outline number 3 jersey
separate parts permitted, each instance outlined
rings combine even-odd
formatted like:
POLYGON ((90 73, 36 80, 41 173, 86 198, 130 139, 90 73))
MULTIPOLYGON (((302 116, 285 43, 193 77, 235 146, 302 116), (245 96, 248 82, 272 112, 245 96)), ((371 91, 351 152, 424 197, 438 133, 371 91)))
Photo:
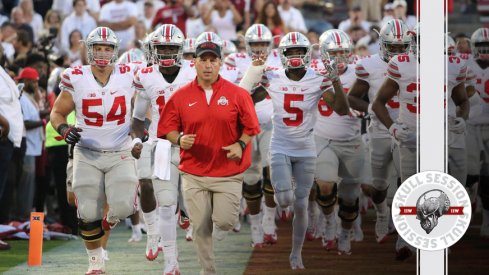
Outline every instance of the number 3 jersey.
POLYGON ((151 104, 152 122, 149 128, 149 135, 151 139, 156 139, 157 128, 160 114, 169 98, 176 90, 194 80, 196 76, 196 72, 193 63, 185 60, 183 60, 180 70, 177 76, 172 83, 168 83, 159 70, 159 65, 156 64, 150 67, 143 68, 137 72, 134 78, 134 86, 138 91, 138 96, 146 100, 151 104))
MULTIPOLYGON (((368 97, 371 104, 373 103, 376 95, 387 75, 387 63, 382 60, 378 54, 377 54, 358 60, 356 67, 356 72, 357 78, 369 83, 368 97)), ((372 138, 390 138, 390 134, 384 125, 372 113, 370 114, 371 120, 369 128, 369 133, 372 138)), ((390 115, 393 120, 397 119, 399 111, 399 104, 397 96, 394 96, 386 105, 386 106, 390 115)))
POLYGON ((418 58, 413 55, 397 55, 392 57, 388 64, 387 72, 387 76, 398 84, 399 88, 399 101, 400 107, 398 119, 399 122, 407 126, 412 131, 416 131, 418 107, 417 101, 418 93, 418 81, 417 72, 418 58))
MULTIPOLYGON (((319 115, 316 123, 314 127, 315 135, 325 138, 334 140, 347 141, 354 139, 360 136, 361 119, 355 116, 353 116, 351 112, 347 115, 342 116, 338 114, 321 99, 317 106, 319 115)), ((356 78, 354 65, 348 65, 346 71, 339 77, 346 95, 353 84, 356 78)))
POLYGON ((78 67, 69 68, 64 71, 61 78, 60 89, 71 93, 75 105, 76 117, 76 127, 82 128, 81 138, 77 145, 95 150, 112 151, 117 151, 129 149, 131 145, 131 139, 129 135, 131 118, 131 100, 134 93, 132 86, 132 80, 136 67, 131 64, 116 64, 114 67, 107 84, 103 87, 99 84, 92 73, 90 65, 78 67))
POLYGON ((285 69, 275 70, 268 71, 264 73, 261 84, 266 88, 273 104, 273 128, 270 149, 271 154, 280 153, 290 156, 301 157, 316 157, 316 150, 314 141, 313 130, 316 120, 317 106, 318 102, 325 90, 333 91, 331 81, 318 74, 313 69, 308 68, 303 78, 298 81, 291 80, 286 76, 285 69))

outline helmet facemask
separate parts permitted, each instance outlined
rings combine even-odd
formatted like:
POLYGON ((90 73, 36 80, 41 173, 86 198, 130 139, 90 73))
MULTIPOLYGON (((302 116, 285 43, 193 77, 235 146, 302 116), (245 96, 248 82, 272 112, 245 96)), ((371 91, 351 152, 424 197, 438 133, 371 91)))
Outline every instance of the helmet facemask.
POLYGON ((403 54, 408 54, 410 50, 411 43, 396 43, 382 42, 381 45, 381 52, 383 53, 383 57, 384 61, 388 62, 393 56, 403 54))
POLYGON ((182 57, 183 53, 183 49, 182 45, 168 44, 158 44, 153 46, 153 55, 158 63, 159 67, 167 67, 180 66, 180 61, 182 57))
POLYGON ((118 52, 118 46, 110 43, 102 43, 98 42, 96 43, 92 43, 87 45, 87 57, 90 65, 94 65, 100 67, 104 67, 112 65, 117 62, 118 52), (113 51, 105 51, 105 46, 109 46, 113 48, 113 51), (95 51, 96 46, 102 46, 102 50, 95 51))
POLYGON ((272 47, 272 42, 270 41, 255 41, 251 42, 247 42, 245 46, 248 54, 252 60, 254 60, 260 57, 265 57, 266 59, 269 55, 271 51, 272 47))
POLYGON ((476 59, 484 61, 489 61, 489 42, 479 42, 474 44, 473 53, 474 59, 476 59))
POLYGON ((295 47, 290 47, 281 49, 281 57, 283 66, 288 69, 296 69, 305 68, 309 66, 310 60, 310 47, 297 46, 295 47), (294 54, 286 53, 293 49, 302 49, 303 54, 294 54))
POLYGON ((328 65, 336 64, 336 66, 341 75, 341 73, 345 72, 347 66, 350 62, 351 52, 351 50, 347 49, 343 50, 327 50, 327 55, 323 53, 321 57, 323 64, 330 64, 328 65))

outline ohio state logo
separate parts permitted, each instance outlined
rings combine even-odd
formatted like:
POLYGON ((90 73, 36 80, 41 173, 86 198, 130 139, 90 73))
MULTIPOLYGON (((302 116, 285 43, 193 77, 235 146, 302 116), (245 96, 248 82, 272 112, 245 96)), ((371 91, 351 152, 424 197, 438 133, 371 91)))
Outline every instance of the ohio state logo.
POLYGON ((407 242, 414 247, 424 250, 438 250, 447 248, 453 245, 464 235, 469 226, 472 212, 470 199, 463 185, 450 175, 436 171, 425 171, 412 176, 404 182, 398 189, 394 197, 392 208, 392 216, 394 224, 400 236, 407 242))

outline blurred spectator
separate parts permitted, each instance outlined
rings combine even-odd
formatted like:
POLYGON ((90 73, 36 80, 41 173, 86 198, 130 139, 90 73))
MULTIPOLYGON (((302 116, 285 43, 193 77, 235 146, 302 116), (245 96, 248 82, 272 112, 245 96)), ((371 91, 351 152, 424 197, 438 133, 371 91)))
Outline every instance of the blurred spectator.
POLYGON ((204 23, 201 16, 202 14, 206 14, 209 9, 212 9, 206 4, 208 3, 202 3, 197 5, 198 9, 198 11, 197 12, 193 11, 193 16, 188 18, 186 21, 186 31, 187 29, 186 37, 189 38, 195 38, 203 32, 207 31, 208 28, 204 23))
POLYGON ((9 21, 9 17, 5 16, 7 15, 0 14, 0 25, 4 24, 4 23, 9 21))
POLYGON ((68 57, 70 61, 71 64, 76 63, 80 63, 80 49, 81 44, 80 40, 82 40, 82 33, 78 30, 74 29, 69 35, 69 44, 68 57))
POLYGON ((210 25, 214 28, 221 39, 226 40, 230 40, 234 41, 237 40, 237 32, 236 34, 237 25, 242 22, 242 16, 238 12, 235 6, 231 2, 230 0, 218 0, 213 2, 213 9, 208 10, 206 14, 203 17, 204 24, 210 25))
POLYGON ((135 40, 142 41, 146 36, 147 30, 145 25, 143 21, 137 21, 136 25, 135 26, 135 40))
POLYGON ((363 44, 358 44, 360 45, 355 46, 354 50, 354 54, 360 57, 364 57, 369 55, 368 48, 367 46, 363 44))
POLYGON ((43 129, 44 123, 41 119, 40 112, 37 99, 35 98, 39 88, 38 84, 39 76, 37 72, 34 68, 26 67, 20 73, 16 80, 25 84, 20 100, 23 116, 24 114, 24 125, 26 129, 26 138, 27 144, 26 153, 24 158, 23 173, 17 190, 16 197, 17 206, 16 213, 16 217, 20 220, 28 220, 33 206, 35 187, 35 178, 36 172, 35 157, 41 155, 43 138, 43 129))
POLYGON ((53 28, 57 29, 57 34, 61 33, 60 32, 62 20, 59 12, 54 10, 49 10, 46 14, 44 21, 44 31, 46 32, 53 28))
POLYGON ((397 19, 403 20, 405 22, 409 29, 413 29, 416 25, 417 24, 417 20, 415 16, 411 15, 407 15, 407 4, 405 0, 396 0, 393 2, 394 12, 394 17, 397 19))
POLYGON ((310 31, 310 32, 307 33, 307 37, 310 42, 312 46, 311 57, 313 60, 318 59, 320 59, 319 42, 319 35, 315 32, 310 31))
POLYGON ((350 37, 354 46, 356 46, 358 41, 368 33, 361 27, 359 26, 351 26, 346 32, 350 37))
POLYGON ((97 23, 93 17, 89 15, 86 9, 86 0, 73 0, 74 11, 68 17, 64 19, 62 26, 61 33, 61 44, 62 48, 67 49, 69 46, 69 35, 75 30, 79 30, 82 35, 82 39, 85 39, 90 32, 97 27, 97 23))
MULTIPOLYGON (((144 5, 140 10, 144 11, 138 16, 139 21, 140 20, 143 21, 144 24, 147 31, 148 29, 148 32, 151 28, 151 24, 154 18, 156 11, 153 1, 145 1, 144 0, 144 5)), ((138 4, 142 2, 141 0, 138 4)))
POLYGON ((135 30, 134 26, 137 21, 137 8, 135 4, 126 0, 115 0, 101 7, 100 20, 99 25, 108 27, 114 31, 117 37, 120 41, 120 51, 122 52, 128 49, 135 38, 135 30))
POLYGON ((42 55, 43 54, 35 53, 31 53, 33 54, 29 54, 27 58, 26 57, 25 67, 31 67, 35 69, 38 73, 39 77, 39 81, 38 81, 40 90, 41 89, 47 89, 47 84, 49 73, 48 74, 49 69, 48 66, 47 57, 42 55))
MULTIPOLYGON (((69 15, 73 12, 74 8, 74 2, 71 0, 54 0, 53 2, 52 9, 60 12, 63 18, 67 17, 69 15)), ((91 16, 97 20, 100 12, 100 1, 98 0, 86 0, 86 3, 87 11, 91 16)))
POLYGON ((369 55, 372 55, 378 53, 380 49, 379 41, 379 35, 380 29, 381 28, 376 25, 372 25, 368 34, 360 39, 359 41, 358 39, 357 45, 361 44, 367 46, 368 51, 369 55))
POLYGON ((35 11, 39 14, 40 14, 43 19, 44 19, 48 11, 52 8, 53 0, 33 0, 33 6, 35 11))
POLYGON ((261 10, 255 23, 259 23, 263 24, 268 27, 274 36, 274 44, 277 46, 282 36, 289 32, 279 14, 277 5, 272 1, 266 1, 263 5, 261 10))
POLYGON ((380 27, 381 27, 390 20, 394 19, 394 8, 392 3, 386 3, 384 6, 383 13, 383 17, 381 21, 380 27))
MULTIPOLYGON (((17 30, 17 35, 12 44, 15 50, 14 58, 16 63, 18 63, 20 59, 21 60, 26 58, 28 54, 32 51, 33 43, 28 34, 27 31, 23 30, 17 30)), ((20 65, 21 67, 24 65, 20 65)))
POLYGON ((24 13, 20 7, 16 7, 12 9, 11 14, 11 21, 16 29, 22 29, 28 32, 31 41, 34 41, 34 33, 33 29, 30 25, 26 23, 26 19, 25 18, 24 13))
POLYGON ((34 41, 37 41, 41 32, 43 28, 43 21, 42 16, 34 11, 33 3, 32 0, 20 0, 19 5, 23 12, 25 23, 29 24, 32 27, 34 35, 34 41))
POLYGON ((386 2, 385 0, 358 0, 354 1, 354 5, 356 5, 360 6, 362 12, 363 18, 364 18, 368 21, 373 22, 378 22, 381 20, 381 16, 382 4, 386 2))
POLYGON ((3 51, 5 55, 9 62, 9 63, 13 62, 15 51, 15 49, 12 44, 16 37, 17 36, 16 31, 13 25, 9 22, 4 22, 0 28, 0 36, 1 46, 3 47, 3 51))
MULTIPOLYGON (((152 16, 153 18, 156 12, 157 11, 165 6, 165 4, 164 0, 137 0, 134 2, 136 2, 138 13, 138 18, 141 20, 144 16, 145 18, 145 8, 150 7, 151 7, 152 11, 152 16)), ((148 26, 147 29, 149 30, 151 26, 148 26)), ((148 23, 150 24, 153 22, 151 21, 148 23)))
POLYGON ((174 24, 185 34, 187 33, 185 23, 188 18, 193 16, 193 11, 191 7, 191 1, 185 0, 166 0, 166 5, 162 8, 157 11, 154 19, 151 26, 154 31, 159 25, 166 24, 174 24))
POLYGON ((349 18, 339 23, 338 29, 339 29, 346 32, 352 27, 360 27, 366 32, 368 32, 371 25, 371 23, 365 21, 361 12, 361 7, 357 5, 354 5, 350 10, 348 14, 349 18))
POLYGON ((249 27, 250 26, 252 21, 256 16, 257 15, 256 10, 252 8, 255 4, 255 0, 231 0, 231 1, 236 8, 239 14, 242 15, 243 19, 242 23, 238 25, 238 30, 242 30, 246 31, 249 27))
POLYGON ((290 0, 279 0, 280 5, 278 6, 278 10, 281 18, 287 28, 289 32, 295 31, 304 33, 305 34, 307 33, 307 29, 302 13, 291 5, 290 0))

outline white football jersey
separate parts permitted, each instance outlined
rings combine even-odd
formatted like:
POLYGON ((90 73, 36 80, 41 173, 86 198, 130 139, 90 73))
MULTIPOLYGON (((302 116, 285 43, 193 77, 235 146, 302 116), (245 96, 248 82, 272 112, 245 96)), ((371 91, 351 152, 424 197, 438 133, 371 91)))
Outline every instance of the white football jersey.
POLYGON ((410 54, 408 55, 397 55, 391 58, 388 64, 387 72, 387 76, 398 84, 399 88, 399 106, 400 104, 398 121, 407 126, 411 131, 416 132, 417 118, 419 111, 418 107, 419 85, 417 74, 418 57, 410 54))
POLYGON ((235 67, 231 66, 227 64, 223 64, 220 69, 220 70, 219 74, 225 79, 237 85, 238 85, 242 77, 239 70, 235 67))
MULTIPOLYGON (((387 63, 383 61, 379 55, 375 54, 358 60, 356 66, 356 77, 369 83, 368 97, 371 104, 373 103, 376 95, 387 75, 387 63)), ((369 127, 370 136, 374 138, 391 138, 388 130, 375 116, 375 114, 370 114, 371 120, 369 127)), ((393 121, 397 120, 399 112, 399 104, 398 97, 394 96, 386 105, 388 111, 393 121)))
POLYGON ((332 84, 329 80, 318 74, 312 69, 309 68, 303 78, 299 81, 293 81, 288 78, 285 73, 285 69, 271 70, 264 73, 261 84, 266 88, 273 103, 273 126, 270 149, 271 154, 278 153, 298 157, 316 157, 316 151, 313 132, 316 119, 318 102, 325 90, 333 91, 332 84))
POLYGON ((323 62, 319 59, 311 59, 311 61, 309 65, 309 67, 316 71, 320 72, 324 70, 325 68, 323 62))
MULTIPOLYGON (((351 140, 360 136, 361 119, 353 115, 351 112, 347 115, 342 116, 334 112, 332 108, 326 105, 322 98, 321 98, 317 106, 318 108, 318 117, 314 129, 315 135, 328 139, 344 141, 351 140)), ((340 77, 341 82, 346 95, 356 79, 355 69, 354 65, 348 65, 346 70, 340 77)))
POLYGON ((460 84, 462 82, 466 80, 468 74, 465 60, 461 59, 460 57, 454 56, 446 56, 447 68, 447 78, 446 82, 447 84, 445 93, 446 99, 446 106, 449 117, 456 118, 456 107, 451 97, 453 88, 460 84))
POLYGON ((164 108, 165 104, 173 93, 181 87, 189 83, 195 79, 196 73, 193 63, 182 59, 181 63, 182 65, 178 74, 174 81, 172 83, 168 83, 159 70, 159 65, 157 64, 142 69, 137 72, 134 78, 134 86, 138 92, 138 96, 150 101, 151 107, 152 121, 148 131, 150 138, 155 139, 157 132, 157 127, 161 112, 164 108))
MULTIPOLYGON (((241 77, 246 73, 247 69, 251 66, 252 60, 247 53, 234 53, 229 55, 226 59, 225 64, 231 66, 235 66, 238 70, 241 77)), ((260 124, 265 124, 269 122, 273 113, 273 105, 270 98, 268 97, 265 99, 255 104, 255 110, 260 124)), ((271 52, 267 58, 265 65, 266 65, 267 69, 275 69, 282 68, 282 65, 278 51, 275 49, 271 51, 271 52)))
POLYGON ((129 149, 131 145, 131 139, 129 135, 131 119, 131 102, 134 92, 132 85, 132 80, 136 66, 129 64, 118 64, 114 66, 113 71, 107 84, 103 87, 98 83, 92 73, 90 65, 68 68, 63 72, 60 84, 60 89, 70 92, 73 98, 75 104, 76 122, 75 126, 84 130, 80 133, 81 138, 77 145, 97 150, 110 151, 117 151, 129 149))
POLYGON ((477 125, 482 124, 489 124, 489 67, 484 69, 479 66, 475 59, 469 58, 467 61, 467 66, 475 76, 472 82, 475 89, 480 96, 482 100, 480 108, 482 113, 478 115, 473 117, 469 117, 468 123, 477 125))

